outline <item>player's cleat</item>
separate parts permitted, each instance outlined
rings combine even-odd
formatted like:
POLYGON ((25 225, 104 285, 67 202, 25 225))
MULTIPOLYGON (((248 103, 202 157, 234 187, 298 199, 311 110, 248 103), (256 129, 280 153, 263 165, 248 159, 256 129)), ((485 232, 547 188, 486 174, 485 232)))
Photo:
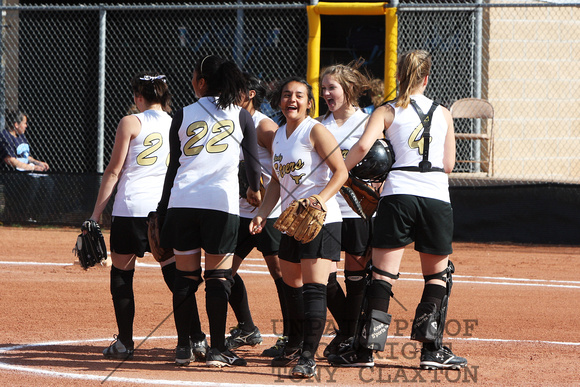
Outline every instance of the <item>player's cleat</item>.
POLYGON ((293 363, 297 362, 300 357, 302 350, 301 348, 294 348, 294 349, 286 347, 281 355, 276 357, 272 359, 271 364, 272 367, 287 367, 293 363))
POLYGON ((267 349, 262 352, 261 356, 268 357, 273 357, 271 358, 282 356, 284 351, 285 346, 288 340, 287 336, 282 336, 277 339, 277 340, 275 344, 271 347, 267 349))
POLYGON ((195 359, 203 361, 207 358, 206 357, 208 345, 206 338, 202 340, 196 341, 190 340, 191 347, 193 355, 195 359))
POLYGON ((459 369, 467 365, 467 361, 464 357, 455 356, 449 348, 444 346, 435 351, 429 351, 424 348, 421 349, 420 367, 427 370, 446 369, 459 369))
POLYGON ((340 352, 336 354, 332 354, 328 356, 328 361, 331 365, 335 366, 344 367, 374 367, 374 360, 372 350, 362 348, 358 350, 350 349, 340 352))
POLYGON ((133 358, 134 348, 127 348, 119 339, 118 341, 117 335, 114 335, 114 340, 109 347, 105 348, 103 352, 104 357, 108 359, 130 360, 133 358))
POLYGON ((195 356, 193 353, 191 343, 192 345, 191 339, 190 341, 190 345, 188 346, 177 346, 175 350, 175 364, 179 366, 187 366, 190 362, 195 361, 195 356))
POLYGON ((292 369, 292 377, 309 378, 315 376, 317 372, 316 367, 316 361, 312 358, 301 356, 298 361, 297 365, 292 369))
POLYGON ((217 348, 210 348, 206 356, 206 365, 209 366, 219 367, 230 366, 247 366, 247 361, 241 358, 231 351, 227 350, 221 353, 217 348))
POLYGON ((332 340, 326 347, 323 352, 323 357, 327 357, 331 354, 337 354, 341 348, 346 348, 352 340, 349 336, 341 333, 337 329, 336 335, 332 340))
POLYGON ((225 339, 226 347, 231 350, 231 349, 235 349, 245 345, 251 346, 255 346, 261 344, 263 340, 260 332, 257 326, 250 332, 245 331, 238 326, 236 326, 230 330, 230 335, 225 339))

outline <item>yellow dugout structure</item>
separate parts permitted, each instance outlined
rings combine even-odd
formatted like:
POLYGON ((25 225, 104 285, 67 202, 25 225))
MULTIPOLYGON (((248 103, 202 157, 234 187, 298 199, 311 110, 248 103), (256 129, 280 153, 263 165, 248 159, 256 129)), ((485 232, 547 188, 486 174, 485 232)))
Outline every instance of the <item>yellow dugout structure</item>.
MULTIPOLYGON (((364 3, 333 3, 321 2, 316 5, 307 6, 307 11, 309 27, 307 70, 307 80, 312 86, 314 95, 316 99, 319 94, 320 55, 321 37, 321 24, 320 15, 340 15, 385 16, 385 49, 384 72, 384 81, 385 95, 392 99, 396 95, 388 96, 392 91, 396 89, 396 81, 395 77, 397 57, 397 45, 398 41, 396 8, 390 6, 388 2, 364 3)), ((317 105, 313 112, 314 116, 319 116, 319 108, 317 105)))

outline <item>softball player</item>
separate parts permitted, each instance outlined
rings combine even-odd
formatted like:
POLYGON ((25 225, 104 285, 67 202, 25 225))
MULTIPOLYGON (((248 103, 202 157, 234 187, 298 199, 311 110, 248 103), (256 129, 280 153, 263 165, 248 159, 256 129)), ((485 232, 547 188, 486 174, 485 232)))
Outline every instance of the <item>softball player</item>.
POLYGON ((161 246, 175 249, 177 272, 174 286, 173 307, 178 339, 176 350, 176 364, 187 364, 192 356, 188 330, 192 308, 196 308, 195 294, 201 281, 201 248, 205 251, 206 307, 210 324, 211 346, 206 355, 206 365, 213 366, 247 365, 245 361, 226 348, 225 336, 228 301, 233 281, 232 274, 232 260, 237 238, 239 223, 239 199, 238 164, 241 147, 244 154, 249 185, 248 202, 256 206, 260 204, 260 167, 258 159, 255 129, 251 116, 245 109, 237 106, 246 87, 243 75, 236 64, 212 54, 198 61, 194 69, 192 84, 198 101, 178 111, 173 119, 170 130, 170 161, 158 210, 160 216, 166 216, 161 233, 161 246))
MULTIPOLYGON (((335 337, 328 345, 324 351, 324 356, 337 352, 340 347, 346 345, 347 340, 354 336, 355 326, 358 316, 364 292, 364 281, 366 262, 365 253, 369 240, 369 223, 352 210, 339 192, 335 197, 340 206, 342 217, 342 227, 341 250, 345 252, 345 275, 346 297, 337 279, 337 264, 333 264, 327 287, 327 297, 328 307, 338 324, 338 329, 335 337)), ((328 128, 339 144, 342 156, 345 158, 351 146, 358 141, 362 134, 369 116, 358 107, 357 101, 369 84, 368 78, 358 70, 359 64, 355 62, 348 65, 333 65, 322 70, 320 77, 321 93, 329 109, 325 115, 318 118, 324 126, 328 128)))
MULTIPOLYGON (((239 324, 230 331, 230 336, 226 338, 226 344, 229 349, 235 349, 244 345, 254 346, 262 343, 262 337, 260 332, 253 322, 248 302, 247 293, 243 280, 237 271, 243 260, 255 247, 262 253, 275 284, 283 316, 283 321, 286 321, 285 304, 283 290, 283 283, 278 256, 278 252, 281 233, 272 226, 280 214, 279 204, 269 216, 264 232, 256 235, 250 234, 249 227, 250 221, 256 213, 256 207, 250 205, 246 199, 241 196, 240 201, 240 223, 238 241, 233 260, 234 283, 229 301, 239 324)), ((254 76, 246 73, 247 91, 241 104, 252 116, 257 135, 259 161, 261 166, 263 186, 267 187, 271 179, 272 165, 271 147, 273 138, 279 125, 262 113, 259 109, 266 95, 267 89, 263 82, 254 76)), ((262 356, 275 357, 281 354, 287 335, 287 324, 284 324, 284 335, 279 338, 274 346, 263 351, 262 356)))
MULTIPOLYGON (((147 217, 150 211, 154 211, 161 196, 161 189, 167 168, 167 160, 169 152, 168 136, 171 119, 169 115, 171 98, 165 76, 157 73, 143 72, 136 75, 131 82, 135 105, 141 113, 126 115, 119 123, 110 161, 104 173, 95 206, 90 219, 98 221, 116 187, 117 191, 113 205, 110 244, 112 264, 110 275, 110 286, 118 330, 115 341, 103 351, 104 357, 125 360, 132 358, 134 349, 133 334, 133 323, 135 312, 135 304, 133 290, 133 281, 136 257, 142 257, 149 248, 147 233, 147 217)), ((163 275, 168 287, 172 290, 175 271, 175 260, 171 258, 161 263, 163 275)), ((202 331, 198 314, 193 314, 190 334, 202 343, 206 340, 202 331)), ((205 351, 205 345, 201 345, 199 351, 205 351)))
POLYGON ((415 250, 419 251, 425 284, 421 300, 417 308, 410 338, 423 342, 420 366, 428 369, 459 368, 468 364, 466 359, 454 355, 449 348, 441 345, 454 268, 448 258, 452 251, 453 217, 449 195, 447 174, 453 170, 455 159, 455 141, 452 118, 450 112, 423 95, 430 76, 431 56, 428 52, 417 50, 406 53, 400 57, 397 67, 399 94, 394 102, 388 103, 375 110, 362 137, 351 149, 346 159, 346 165, 350 170, 363 158, 377 138, 382 137, 383 133, 393 146, 396 159, 384 186, 373 227, 372 246, 372 278, 368 291, 368 300, 363 323, 366 329, 384 328, 382 339, 372 342, 371 338, 358 337, 353 350, 341 354, 329 356, 331 364, 349 366, 368 366, 374 364, 372 349, 384 347, 387 327, 391 319, 388 310, 393 285, 398 276, 400 265, 406 245, 415 242, 415 250))
POLYGON ((326 286, 332 261, 340 258, 340 209, 335 196, 347 177, 347 172, 335 138, 325 127, 308 115, 314 103, 311 87, 307 82, 298 78, 291 78, 282 82, 271 99, 273 106, 279 106, 286 122, 276 133, 272 147, 273 177, 267 189, 263 204, 250 225, 251 233, 258 233, 265 227, 268 216, 280 197, 283 211, 293 200, 318 194, 326 204, 327 214, 323 228, 313 241, 303 244, 288 235, 282 235, 279 256, 285 287, 284 291, 288 308, 289 336, 283 355, 272 359, 272 365, 279 368, 293 365, 292 376, 311 378, 316 374, 315 356, 326 322, 326 286))

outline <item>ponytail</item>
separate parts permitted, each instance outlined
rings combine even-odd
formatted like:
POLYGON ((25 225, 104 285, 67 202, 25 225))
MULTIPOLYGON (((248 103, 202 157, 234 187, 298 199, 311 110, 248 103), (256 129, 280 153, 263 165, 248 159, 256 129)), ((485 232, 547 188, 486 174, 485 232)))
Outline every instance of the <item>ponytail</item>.
POLYGON ((208 96, 219 96, 217 106, 222 109, 226 109, 232 105, 241 103, 242 99, 242 93, 246 92, 246 88, 245 77, 239 68, 233 61, 225 60, 218 56, 213 55, 202 58, 195 67, 195 72, 197 73, 197 77, 205 79, 208 87, 206 94, 208 96))
POLYGON ((399 60, 397 66, 397 77, 399 81, 399 95, 397 96, 395 106, 406 108, 409 106, 411 93, 420 85, 424 78, 430 74, 431 64, 431 54, 422 50, 415 50, 403 54, 399 60))

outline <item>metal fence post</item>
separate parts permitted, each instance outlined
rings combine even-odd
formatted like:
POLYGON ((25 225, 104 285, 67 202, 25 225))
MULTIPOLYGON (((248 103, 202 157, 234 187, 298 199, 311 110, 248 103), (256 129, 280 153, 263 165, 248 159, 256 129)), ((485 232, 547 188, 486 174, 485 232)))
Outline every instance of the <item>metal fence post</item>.
POLYGON ((104 147, 105 115, 105 87, 106 81, 105 79, 106 75, 105 71, 106 37, 106 9, 101 6, 99 21, 99 76, 98 80, 99 84, 98 89, 98 128, 97 157, 97 172, 102 173, 104 170, 104 147))

